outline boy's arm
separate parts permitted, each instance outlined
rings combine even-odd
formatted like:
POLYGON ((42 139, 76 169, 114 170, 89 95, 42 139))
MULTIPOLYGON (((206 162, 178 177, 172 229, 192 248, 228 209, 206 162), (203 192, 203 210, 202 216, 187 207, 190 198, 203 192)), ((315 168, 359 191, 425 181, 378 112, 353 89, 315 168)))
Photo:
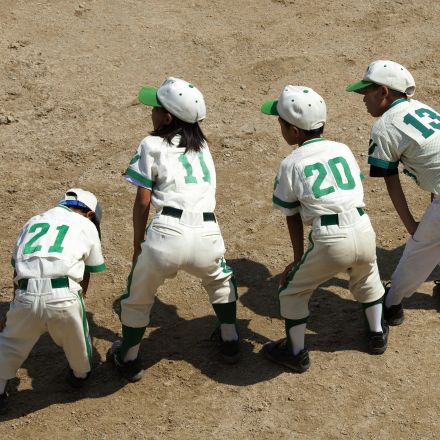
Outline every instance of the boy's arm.
POLYGON ((415 220, 409 209, 404 193, 402 189, 400 181, 399 174, 384 177, 388 192, 388 193, 397 212, 405 227, 410 235, 413 235, 416 231, 418 224, 415 220))
POLYGON ((303 222, 299 213, 292 216, 286 216, 287 225, 292 246, 293 250, 294 258, 293 262, 287 265, 281 276, 280 285, 284 285, 288 273, 301 259, 304 253, 304 233, 303 222))
POLYGON ((151 199, 151 190, 143 187, 138 187, 136 196, 133 208, 133 234, 134 232, 133 240, 133 264, 141 250, 141 244, 144 239, 144 236, 149 214, 151 199))
POLYGON ((90 278, 90 273, 88 272, 84 272, 83 279, 79 284, 80 284, 82 291, 82 296, 85 297, 88 289, 90 278))

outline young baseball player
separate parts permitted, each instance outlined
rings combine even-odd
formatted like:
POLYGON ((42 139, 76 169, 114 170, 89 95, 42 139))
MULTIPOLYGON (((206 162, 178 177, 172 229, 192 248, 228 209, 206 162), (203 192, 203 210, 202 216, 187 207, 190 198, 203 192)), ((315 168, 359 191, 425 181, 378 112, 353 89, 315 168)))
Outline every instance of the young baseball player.
POLYGON ((32 348, 44 332, 48 332, 56 344, 63 348, 70 367, 66 380, 72 387, 81 387, 88 377, 91 367, 92 350, 83 298, 87 291, 90 277, 90 273, 104 271, 105 267, 101 249, 99 224, 101 219, 101 209, 95 196, 90 192, 76 188, 67 191, 57 206, 31 218, 24 226, 16 241, 11 262, 14 268, 14 297, 6 317, 6 324, 0 336, 0 410, 5 409, 7 397, 5 390, 8 379, 14 378, 18 369, 27 358, 32 348))
POLYGON ((321 96, 308 87, 287 85, 277 100, 264 103, 260 110, 264 113, 278 116, 282 136, 289 145, 299 145, 296 149, 282 161, 274 183, 273 206, 285 213, 295 260, 287 266, 282 274, 279 291, 280 313, 285 320, 286 338, 265 344, 261 351, 269 360, 283 365, 296 372, 305 372, 310 366, 309 355, 304 346, 306 325, 309 315, 308 302, 314 290, 321 284, 340 272, 347 272, 349 276, 349 288, 356 299, 362 303, 369 329, 368 336, 368 349, 371 354, 383 354, 387 348, 388 328, 382 321, 382 299, 384 290, 379 275, 376 260, 375 234, 368 216, 364 211, 362 176, 357 163, 350 149, 344 144, 322 138, 326 117, 326 104, 321 96), (312 225, 309 237, 309 248, 304 253, 303 240, 303 223, 312 225))
POLYGON ((395 208, 410 236, 401 259, 391 278, 391 286, 386 293, 384 313, 385 318, 390 325, 400 325, 404 319, 402 299, 409 296, 424 282, 440 260, 440 114, 427 105, 411 98, 415 92, 415 80, 406 68, 395 62, 387 60, 379 60, 371 63, 366 70, 362 81, 348 85, 345 90, 362 94, 367 111, 371 116, 379 118, 372 127, 369 151, 370 176, 375 177, 383 177, 390 197, 395 208), (400 161, 404 167, 403 172, 413 178, 421 188, 431 193, 431 202, 420 223, 416 222, 408 206, 400 181, 398 167, 400 161))
POLYGON ((125 173, 125 179, 138 187, 133 209, 134 240, 133 265, 128 281, 126 292, 121 299, 122 340, 115 343, 109 351, 109 358, 113 361, 124 377, 131 381, 138 381, 144 373, 138 353, 141 341, 150 319, 150 312, 158 288, 164 283, 165 279, 174 277, 180 269, 201 278, 220 324, 218 331, 221 359, 229 363, 237 362, 239 353, 238 336, 236 328, 236 289, 232 271, 226 264, 224 257, 225 247, 214 211, 215 205, 216 175, 213 161, 204 135, 199 125, 206 113, 203 95, 196 87, 184 80, 170 77, 159 88, 145 87, 140 90, 139 100, 142 104, 153 107, 151 115, 153 130, 140 144, 125 173), (151 203, 157 212, 146 231, 146 226, 151 203))

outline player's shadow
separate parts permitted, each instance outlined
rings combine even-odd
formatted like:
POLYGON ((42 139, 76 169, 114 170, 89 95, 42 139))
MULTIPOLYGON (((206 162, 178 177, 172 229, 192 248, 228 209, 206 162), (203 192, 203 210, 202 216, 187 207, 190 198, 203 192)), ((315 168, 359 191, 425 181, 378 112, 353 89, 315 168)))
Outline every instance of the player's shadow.
MULTIPOLYGON (((348 291, 348 280, 334 277, 321 285, 313 294, 309 304, 310 315, 307 327, 306 344, 310 350, 330 352, 349 350, 367 351, 367 347, 365 334, 367 330, 367 326, 361 305, 350 296, 350 299, 343 298, 327 289, 332 286, 337 286, 348 291)), ((247 259, 239 259, 235 260, 228 260, 228 264, 233 268, 238 280, 238 285, 249 289, 240 296, 240 302, 256 314, 261 316, 279 319, 278 327, 280 331, 280 338, 285 336, 283 323, 279 313, 278 289, 280 274, 272 276, 269 270, 263 264, 247 259)), ((404 307, 411 308, 440 310, 440 302, 437 297, 416 292, 411 298, 404 301, 404 307)), ((385 259, 388 265, 394 269, 393 264, 399 261, 401 250, 391 251, 378 250, 379 263, 385 259)), ((264 343, 268 339, 263 335, 255 335, 255 342, 264 343)), ((430 278, 435 279, 435 273, 430 278)))
MULTIPOLYGON (((18 377, 9 381, 8 388, 10 396, 8 413, 0 416, 0 421, 18 418, 55 404, 71 403, 83 399, 91 399, 111 395, 125 385, 120 381, 115 381, 112 370, 100 356, 96 349, 93 350, 93 371, 86 385, 78 390, 72 389, 65 381, 65 377, 68 371, 68 365, 63 350, 56 346, 48 334, 46 333, 39 340, 22 366, 26 371, 31 383, 31 389, 26 383, 26 388, 22 391, 18 377)), ((91 313, 87 313, 91 336, 95 339, 113 340, 117 337, 113 332, 96 324, 91 313)), ((0 303, 0 317, 5 316, 10 303, 0 303)))
MULTIPOLYGON (((241 358, 237 364, 229 365, 222 363, 218 355, 218 346, 216 342, 216 338, 211 336, 218 323, 213 311, 210 315, 191 319, 184 319, 178 315, 176 306, 164 303, 157 296, 151 314, 151 322, 142 342, 140 351, 146 371, 159 362, 167 361, 165 365, 170 365, 170 376, 173 376, 173 363, 182 360, 189 363, 204 375, 219 383, 240 386, 251 385, 260 382, 269 380, 281 373, 267 367, 264 361, 258 354, 253 352, 251 341, 257 339, 261 341, 261 337, 249 328, 249 320, 239 319, 237 323, 241 341, 241 358)), ((118 313, 120 305, 118 298, 114 303, 115 312, 118 313)))

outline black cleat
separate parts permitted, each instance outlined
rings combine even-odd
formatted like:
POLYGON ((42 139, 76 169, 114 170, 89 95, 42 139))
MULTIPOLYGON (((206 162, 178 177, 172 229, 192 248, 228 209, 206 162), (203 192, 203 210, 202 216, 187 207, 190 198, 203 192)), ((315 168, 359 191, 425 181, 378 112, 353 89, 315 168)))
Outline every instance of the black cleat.
POLYGON ((113 343, 111 348, 107 351, 107 361, 112 362, 124 378, 131 382, 136 382, 142 379, 144 372, 143 366, 139 356, 135 360, 123 362, 120 355, 120 349, 122 344, 122 340, 118 340, 113 343))
POLYGON ((310 366, 309 352, 305 349, 301 350, 297 355, 293 355, 290 351, 288 347, 287 339, 285 338, 277 341, 269 342, 263 345, 261 352, 265 357, 271 361, 282 365, 297 373, 302 373, 308 370, 310 366))
POLYGON ((389 326, 385 323, 383 326, 383 332, 369 332, 368 337, 368 350, 370 354, 378 354, 378 355, 382 354, 386 351, 389 333, 389 326))
POLYGON ((220 361, 227 364, 233 364, 237 363, 240 359, 240 344, 239 340, 225 341, 222 340, 220 327, 217 327, 211 336, 211 340, 215 339, 218 346, 218 353, 220 361))
POLYGON ((384 319, 388 325, 393 326, 397 326, 403 323, 404 319, 404 312, 402 304, 394 305, 387 307, 385 305, 385 300, 390 288, 388 285, 385 289, 383 308, 384 315, 384 319))
POLYGON ((90 375, 90 371, 85 378, 79 378, 75 376, 72 369, 69 369, 69 371, 66 376, 66 382, 73 388, 77 389, 82 388, 88 379, 90 375))

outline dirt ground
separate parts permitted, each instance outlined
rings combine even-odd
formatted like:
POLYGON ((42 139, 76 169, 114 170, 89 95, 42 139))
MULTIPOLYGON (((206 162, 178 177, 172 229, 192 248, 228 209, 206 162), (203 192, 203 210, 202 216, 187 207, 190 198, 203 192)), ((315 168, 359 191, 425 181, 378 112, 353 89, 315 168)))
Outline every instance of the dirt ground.
MULTIPOLYGON (((417 0, 239 0, 146 0, 0 0, 0 198, 1 202, 0 315, 5 315, 12 292, 10 257, 14 241, 23 223, 31 216, 54 205, 67 187, 80 186, 97 193, 104 207, 103 248, 109 270, 92 278, 87 307, 94 342, 96 367, 89 388, 72 393, 63 382, 67 364, 61 351, 46 337, 42 337, 12 383, 11 412, 0 419, 0 436, 3 440, 33 438, 104 439, 432 439, 439 438, 440 299, 435 296, 432 282, 424 283, 405 304, 407 311, 405 324, 391 330, 388 352, 376 357, 367 354, 361 308, 349 295, 344 274, 320 287, 312 299, 307 341, 313 365, 305 375, 294 375, 266 361, 258 353, 264 341, 283 336, 283 323, 278 316, 276 292, 280 272, 293 256, 282 215, 271 207, 272 184, 279 162, 291 151, 281 138, 277 121, 258 113, 262 101, 277 97, 284 84, 310 85, 326 99, 328 108, 326 137, 347 143, 353 150, 364 173, 368 176, 367 149, 372 118, 365 112, 360 96, 344 92, 345 84, 360 79, 367 64, 374 59, 393 59, 409 67, 418 85, 416 98, 440 109, 439 31, 440 3, 417 0), (140 85, 159 85, 169 74, 189 80, 204 92, 208 114, 203 124, 218 170, 217 213, 227 247, 226 257, 236 273, 239 287, 239 328, 244 343, 241 363, 227 368, 215 360, 209 337, 215 325, 214 315, 199 281, 182 273, 161 288, 141 351, 147 370, 142 382, 128 385, 104 362, 106 352, 121 328, 111 306, 123 289, 130 268, 132 233, 131 216, 134 188, 120 177, 142 137, 151 129, 149 110, 135 103, 140 85)), ((389 279, 408 237, 392 207, 382 179, 365 178, 366 206, 377 233, 378 258, 382 279, 389 279)), ((411 209, 419 219, 430 199, 406 177, 402 177, 411 209)))

